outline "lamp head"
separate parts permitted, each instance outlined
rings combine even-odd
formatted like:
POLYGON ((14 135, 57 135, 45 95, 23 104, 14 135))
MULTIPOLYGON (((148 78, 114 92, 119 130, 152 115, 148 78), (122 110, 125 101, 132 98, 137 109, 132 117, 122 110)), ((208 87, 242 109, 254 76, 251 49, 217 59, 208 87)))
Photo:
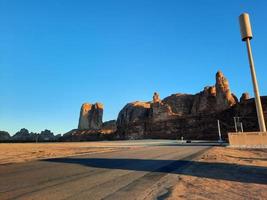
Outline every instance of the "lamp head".
POLYGON ((240 29, 242 41, 245 41, 247 38, 252 39, 252 32, 249 16, 247 13, 244 13, 239 16, 240 29))

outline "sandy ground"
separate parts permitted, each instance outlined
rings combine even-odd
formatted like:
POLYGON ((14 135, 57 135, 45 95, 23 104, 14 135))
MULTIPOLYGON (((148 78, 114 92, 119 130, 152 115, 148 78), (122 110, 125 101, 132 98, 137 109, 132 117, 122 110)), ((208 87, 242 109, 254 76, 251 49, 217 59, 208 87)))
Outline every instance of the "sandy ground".
POLYGON ((52 158, 69 156, 82 154, 89 153, 97 153, 104 152, 113 151, 119 148, 129 148, 127 147, 121 146, 115 143, 97 142, 81 142, 77 143, 73 142, 74 143, 4 143, 0 144, 0 164, 7 164, 16 163, 34 160, 48 158, 52 158))
POLYGON ((170 191, 167 195, 169 200, 184 199, 219 199, 223 200, 228 199, 267 199, 267 149, 263 150, 254 150, 236 149, 220 147, 214 147, 201 156, 195 163, 187 168, 176 177, 177 183, 174 187, 171 187, 170 191))
MULTIPOLYGON (((238 199, 267 199, 267 150, 237 149, 222 147, 213 147, 196 159, 188 161, 188 165, 179 171, 166 175, 161 181, 151 186, 152 190, 151 195, 143 199, 167 199, 171 200, 182 199, 201 199, 205 200, 210 199, 222 200, 229 199, 233 200, 238 199)), ((118 142, 91 142, 69 143, 26 143, 0 144, 0 164, 8 164, 47 158, 63 157, 82 154, 119 151, 123 148, 137 148, 146 145, 146 141, 128 142, 118 142)), ((163 141, 155 141, 153 144, 165 142, 163 141)))
MULTIPOLYGON (((169 140, 130 140, 128 141, 108 141, 86 142, 62 142, 56 143, 58 142, 50 143, 0 143, 0 164, 8 164, 17 163, 48 158, 53 158, 71 156, 83 154, 94 153, 99 153, 119 150, 127 148, 127 149, 131 148, 138 148, 149 145, 156 145, 169 144, 170 142, 169 140)), ((172 140, 171 143, 177 142, 172 140)))

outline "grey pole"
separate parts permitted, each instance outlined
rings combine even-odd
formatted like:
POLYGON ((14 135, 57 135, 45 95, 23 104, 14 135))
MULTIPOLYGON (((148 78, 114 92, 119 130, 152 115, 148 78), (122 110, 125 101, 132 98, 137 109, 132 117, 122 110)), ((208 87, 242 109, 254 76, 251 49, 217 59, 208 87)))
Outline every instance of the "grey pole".
POLYGON ((234 119, 235 131, 238 132, 237 128, 236 117, 234 117, 234 119))
POLYGON ((249 17, 250 16, 246 13, 242 13, 239 18, 240 26, 242 41, 246 41, 248 57, 249 59, 250 68, 252 79, 253 87, 254 91, 255 101, 257 113, 258 120, 260 131, 261 132, 266 132, 266 128, 264 118, 261 101, 259 91, 256 75, 254 64, 253 55, 252 57, 252 52, 250 44, 250 39, 252 39, 252 32, 249 17))
POLYGON ((220 127, 220 123, 218 119, 217 122, 218 128, 219 142, 222 142, 221 132, 220 127))

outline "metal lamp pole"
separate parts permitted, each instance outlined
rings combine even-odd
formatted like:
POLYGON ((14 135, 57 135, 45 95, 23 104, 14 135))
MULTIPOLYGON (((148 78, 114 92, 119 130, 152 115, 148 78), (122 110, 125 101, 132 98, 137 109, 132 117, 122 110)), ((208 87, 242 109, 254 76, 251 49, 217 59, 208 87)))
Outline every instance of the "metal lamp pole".
POLYGON ((261 101, 259 91, 258 86, 254 64, 251 47, 250 45, 250 41, 252 38, 252 32, 249 17, 250 16, 246 13, 244 13, 239 16, 239 18, 240 28, 242 40, 246 42, 248 55, 250 67, 251 74, 252 78, 254 93, 255 97, 255 101, 257 113, 258 120, 260 131, 261 132, 266 132, 266 128, 264 118, 261 101))

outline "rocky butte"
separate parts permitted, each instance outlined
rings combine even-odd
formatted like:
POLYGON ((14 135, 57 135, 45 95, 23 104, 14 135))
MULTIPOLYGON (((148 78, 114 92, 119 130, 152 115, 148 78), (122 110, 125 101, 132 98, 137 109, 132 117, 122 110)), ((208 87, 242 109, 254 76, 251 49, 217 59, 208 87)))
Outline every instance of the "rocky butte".
POLYGON ((96 140, 113 139, 117 128, 116 124, 116 120, 112 120, 104 122, 103 121, 103 116, 104 104, 98 102, 94 104, 86 103, 82 104, 80 111, 79 121, 78 125, 78 129, 74 129, 65 134, 64 134, 62 138, 59 139, 62 141, 81 141, 96 140))
MULTIPOLYGON (((68 140, 86 140, 107 139, 107 135, 109 135, 108 139, 139 139, 148 138, 171 139, 179 139, 182 137, 185 139, 218 139, 217 120, 220 120, 223 138, 227 139, 227 132, 231 131, 235 131, 234 117, 239 117, 242 122, 244 131, 253 131, 258 129, 258 125, 254 99, 249 99, 249 93, 243 93, 239 103, 237 97, 231 92, 228 80, 221 71, 217 71, 215 78, 215 85, 211 86, 207 86, 200 92, 196 94, 180 94, 182 93, 173 94, 161 100, 159 95, 156 91, 152 97, 152 101, 144 102, 137 101, 126 104, 119 113, 116 121, 106 122, 102 124, 103 109, 103 105, 99 103, 93 104, 83 104, 81 108, 78 128, 71 131, 64 135, 68 140)), ((261 97, 265 116, 267 119, 267 97, 261 97)))
POLYGON ((86 103, 84 103, 81 108, 80 113, 78 128, 78 129, 82 130, 87 129, 98 130, 100 129, 102 125, 103 109, 104 108, 103 104, 99 103, 92 104, 86 103))

